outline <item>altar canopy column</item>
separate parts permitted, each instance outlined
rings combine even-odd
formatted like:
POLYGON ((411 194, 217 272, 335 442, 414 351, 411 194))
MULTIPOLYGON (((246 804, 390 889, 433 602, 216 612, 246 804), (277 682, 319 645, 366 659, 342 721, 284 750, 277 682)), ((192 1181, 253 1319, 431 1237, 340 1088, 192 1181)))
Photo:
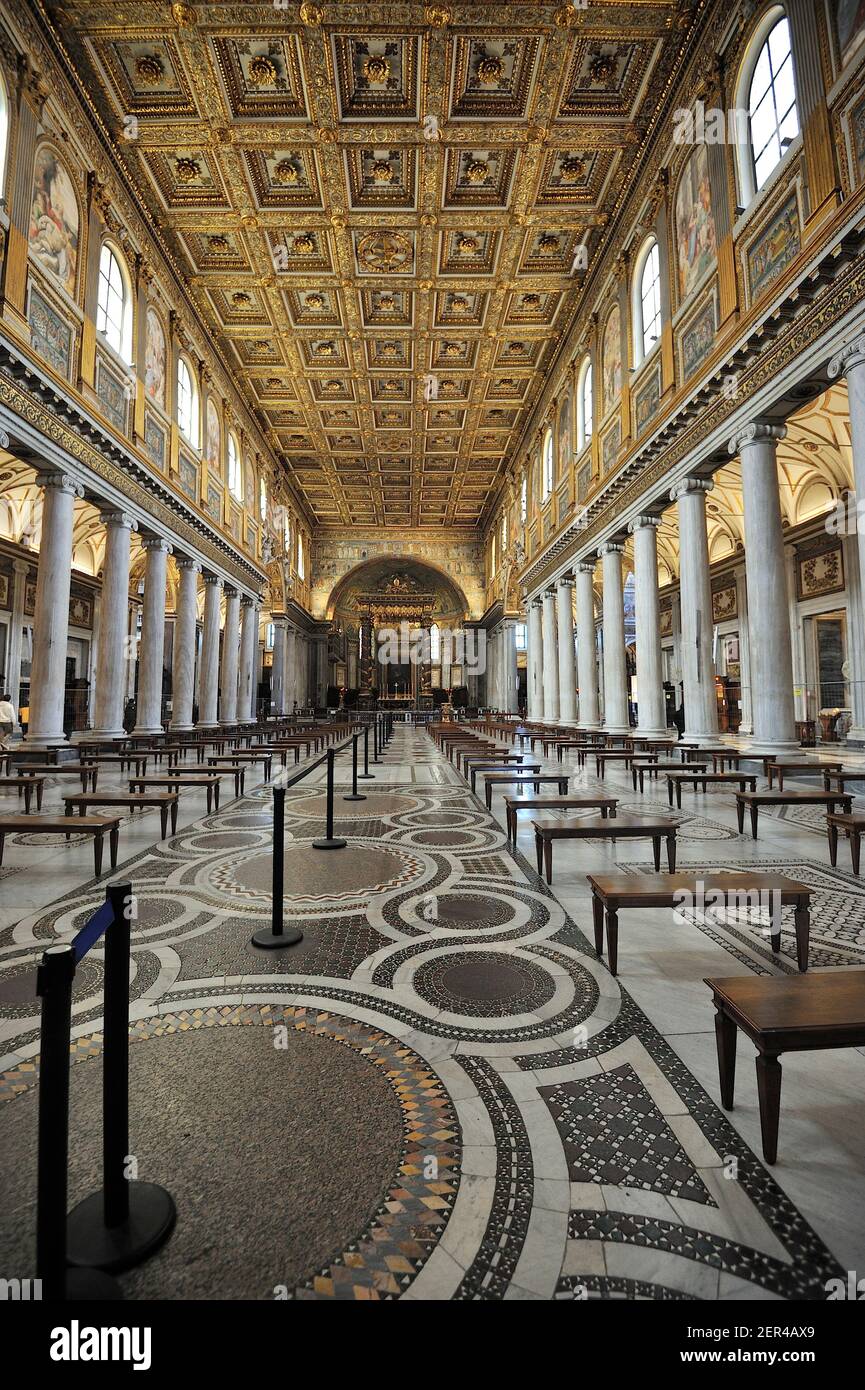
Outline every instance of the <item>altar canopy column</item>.
POLYGON ((217 709, 219 674, 219 650, 220 610, 222 581, 217 575, 204 574, 204 590, 205 594, 200 672, 199 716, 198 728, 214 728, 218 726, 217 709))
POLYGON ((597 730, 600 724, 599 707, 598 674, 594 604, 594 563, 584 562, 575 566, 577 623, 577 646, 579 693, 579 711, 578 727, 585 730, 597 730))
POLYGON ((87 738, 103 740, 125 738, 123 722, 125 700, 127 665, 129 659, 128 618, 131 536, 138 524, 128 513, 111 511, 102 514, 100 519, 106 528, 106 538, 95 678, 93 727, 87 738))
POLYGON ((542 720, 544 711, 543 684, 542 600, 537 597, 529 604, 527 636, 527 717, 534 722, 542 720))
POLYGON ((33 650, 30 685, 30 713, 26 743, 28 747, 44 747, 64 740, 64 714, 74 507, 75 498, 83 496, 83 488, 70 474, 41 474, 37 481, 43 492, 41 537, 33 623, 33 650))
POLYGON ((667 733, 662 667, 657 552, 657 530, 661 518, 650 515, 636 517, 627 528, 634 538, 634 573, 638 728, 641 735, 648 737, 660 737, 667 733))
POLYGON ((681 663, 684 697, 685 738, 702 744, 718 743, 718 713, 712 645, 713 633, 713 617, 707 535, 705 497, 713 486, 712 481, 690 476, 678 484, 670 492, 670 499, 677 502, 679 533, 681 622, 681 663))
POLYGON ((759 752, 788 752, 797 748, 793 686, 793 664, 787 574, 776 455, 778 441, 786 436, 786 427, 764 422, 752 422, 737 432, 729 442, 730 454, 739 456, 741 466, 744 527, 753 732, 751 747, 759 752))
POLYGON ((169 542, 157 536, 146 536, 142 542, 146 555, 145 580, 141 641, 139 652, 139 670, 135 734, 162 733, 162 706, 164 661, 167 560, 172 548, 169 542))
POLYGON ((559 720, 559 673, 557 647, 556 592, 554 588, 549 588, 543 594, 543 646, 544 652, 543 681, 544 695, 543 702, 545 722, 554 723, 559 720))
POLYGON ((600 546, 598 554, 602 561, 603 589, 603 630, 605 719, 604 730, 612 734, 628 733, 630 729, 629 721, 622 571, 623 545, 610 542, 600 546))
POLYGON ((222 635, 222 645, 219 683, 220 691, 219 704, 220 724, 231 725, 238 721, 238 688, 240 621, 240 592, 233 587, 226 585, 224 590, 225 598, 225 611, 222 635))
POLYGON ((179 574, 179 584, 174 629, 172 667, 172 730, 191 730, 194 689, 198 578, 201 572, 201 565, 193 559, 175 556, 175 561, 179 574))
POLYGON ((575 724, 577 716, 574 632, 574 610, 573 601, 574 579, 566 575, 557 582, 558 665, 559 669, 560 718, 562 723, 575 724))

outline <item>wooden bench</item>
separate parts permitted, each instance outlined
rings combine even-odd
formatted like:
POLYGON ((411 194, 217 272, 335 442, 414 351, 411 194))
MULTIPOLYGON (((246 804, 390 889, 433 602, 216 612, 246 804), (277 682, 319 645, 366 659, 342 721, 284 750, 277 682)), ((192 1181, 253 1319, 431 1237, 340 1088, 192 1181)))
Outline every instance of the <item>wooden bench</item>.
POLYGON ((76 808, 84 815, 87 807, 98 806, 124 806, 131 809, 140 808, 156 808, 160 811, 161 838, 166 839, 169 813, 171 818, 171 831, 173 835, 176 831, 177 813, 179 794, 171 791, 143 793, 118 791, 98 793, 80 793, 64 795, 65 812, 67 816, 71 816, 76 808))
POLYGON ((505 796, 504 800, 505 804, 508 842, 516 845, 517 837, 517 815, 520 810, 533 810, 572 809, 583 808, 600 810, 602 817, 615 816, 618 803, 618 798, 600 795, 596 796, 523 797, 505 796))
POLYGON ((557 839, 594 839, 647 838, 652 840, 655 871, 660 871, 661 840, 666 840, 668 867, 671 874, 676 869, 676 838, 678 823, 662 818, 638 816, 617 816, 613 818, 583 818, 579 820, 556 820, 549 818, 534 821, 536 854, 539 876, 546 868, 546 880, 549 885, 552 880, 552 842, 557 839))
POLYGON ((602 956, 604 926, 606 925, 608 962, 610 973, 615 976, 617 972, 618 914, 621 909, 695 906, 701 894, 704 899, 713 898, 712 906, 723 896, 725 908, 744 904, 751 907, 754 895, 772 894, 770 901, 771 923, 770 938, 772 951, 778 954, 781 942, 781 907, 793 906, 799 970, 807 971, 809 950, 811 889, 807 885, 779 874, 747 869, 740 872, 644 874, 637 875, 625 873, 586 875, 592 891, 593 919, 596 954, 602 956), (682 903, 682 894, 690 895, 695 904, 682 903))
POLYGON ((81 777, 82 790, 87 791, 88 783, 92 783, 92 790, 96 790, 98 775, 98 765, 94 763, 67 763, 63 764, 45 763, 32 763, 28 762, 14 764, 14 776, 47 776, 73 775, 81 777))
POLYGON ((120 817, 82 816, 76 819, 73 827, 68 816, 35 817, 24 815, 0 815, 0 866, 2 864, 5 835, 17 831, 29 834, 64 834, 68 840, 73 833, 89 834, 93 837, 95 876, 101 875, 103 852, 103 836, 108 831, 110 851, 110 865, 112 869, 116 868, 118 839, 120 824, 120 817))
POLYGON ((214 803, 217 813, 219 809, 220 783, 221 773, 215 776, 188 774, 176 771, 173 775, 153 776, 129 779, 130 792, 156 787, 186 789, 203 789, 206 794, 207 813, 210 814, 214 803))
POLYGON ((861 837, 865 828, 865 813, 844 812, 840 813, 827 812, 827 826, 830 860, 832 867, 837 867, 837 856, 839 831, 843 830, 850 838, 852 870, 857 877, 860 872, 860 859, 861 837))
POLYGON ((596 767, 596 774, 599 779, 603 779, 605 775, 606 763, 611 762, 622 762, 627 771, 636 756, 643 762, 658 762, 660 754, 637 755, 632 748, 624 750, 606 750, 598 751, 592 750, 592 755, 595 759, 596 767))
POLYGON ((836 787, 841 791, 845 790, 847 782, 865 782, 865 768, 843 768, 833 771, 827 770, 823 772, 823 782, 824 790, 829 791, 836 787))
POLYGON ((827 771, 840 771, 844 763, 830 761, 818 762, 814 760, 806 761, 779 761, 763 758, 764 774, 767 778, 769 791, 773 789, 775 777, 777 779, 779 791, 783 791, 785 773, 803 773, 822 774, 827 771))
POLYGON ((695 792, 698 784, 702 784, 702 790, 705 795, 708 783, 736 783, 740 790, 744 790, 747 783, 749 791, 756 792, 757 775, 734 771, 728 772, 696 772, 697 764, 690 764, 685 770, 668 773, 666 777, 669 806, 673 806, 673 792, 675 787, 676 806, 681 810, 682 804, 681 790, 683 785, 694 784, 695 792))
POLYGON ((743 760, 748 761, 754 761, 753 755, 730 749, 709 750, 714 772, 722 772, 739 768, 743 760))
POLYGON ((850 813, 852 806, 852 794, 839 792, 797 791, 772 791, 736 793, 736 808, 739 833, 744 833, 744 813, 747 805, 750 813, 752 836, 757 839, 758 814, 761 806, 790 805, 825 805, 829 813, 834 812, 836 805, 840 803, 843 811, 850 813))
MULTIPOLYGON (((500 761, 492 762, 479 761, 470 763, 466 776, 469 777, 472 792, 476 792, 476 780, 478 773, 489 773, 501 770, 503 765, 500 761)), ((540 772, 541 764, 532 762, 523 762, 524 754, 516 755, 520 759, 519 766, 514 768, 520 772, 540 772)))
POLYGON ((516 761, 522 761, 524 754, 513 752, 509 749, 503 748, 496 745, 479 745, 475 747, 461 746, 457 748, 455 762, 457 769, 464 771, 466 762, 482 757, 491 761, 500 760, 507 762, 516 761))
POLYGON ((118 764, 122 772, 133 765, 136 775, 146 775, 146 769, 149 752, 141 752, 137 750, 132 750, 115 754, 93 753, 88 755, 86 750, 82 745, 80 761, 101 767, 111 764, 118 764))
POLYGON ((567 795, 569 787, 569 774, 545 774, 532 770, 521 770, 519 774, 484 773, 486 808, 491 811, 493 792, 496 786, 515 785, 521 786, 531 785, 536 794, 542 783, 556 783, 560 795, 567 795))
POLYGON ((8 776, 0 777, 0 788, 16 789, 19 799, 23 793, 25 815, 29 815, 31 807, 33 792, 36 791, 37 809, 41 811, 42 805, 45 776, 30 776, 8 776))
POLYGON ((757 1047, 756 1072, 764 1160, 773 1165, 777 1156, 782 1071, 778 1056, 785 1052, 857 1047, 865 1046, 865 973, 855 969, 779 978, 752 975, 704 979, 713 993, 721 1099, 724 1109, 733 1109, 737 1029, 741 1029, 757 1047))
POLYGON ((591 746, 586 738, 570 738, 569 739, 559 740, 556 745, 556 752, 557 760, 561 763, 563 760, 563 753, 572 749, 578 751, 587 749, 591 746))
POLYGON ((256 753, 245 753, 236 752, 220 756, 208 756, 207 761, 208 766, 215 766, 244 767, 248 763, 256 764, 260 762, 264 762, 264 778, 265 782, 269 781, 271 776, 272 758, 271 754, 264 755, 256 753))
MULTIPOLYGON (((661 774, 672 770, 681 771, 681 764, 674 761, 668 761, 662 762, 656 759, 646 760, 641 754, 635 753, 631 768, 633 788, 637 790, 638 780, 640 793, 644 792, 644 779, 647 774, 657 779, 661 774)), ((707 767, 705 763, 690 765, 696 769, 703 770, 707 767)))

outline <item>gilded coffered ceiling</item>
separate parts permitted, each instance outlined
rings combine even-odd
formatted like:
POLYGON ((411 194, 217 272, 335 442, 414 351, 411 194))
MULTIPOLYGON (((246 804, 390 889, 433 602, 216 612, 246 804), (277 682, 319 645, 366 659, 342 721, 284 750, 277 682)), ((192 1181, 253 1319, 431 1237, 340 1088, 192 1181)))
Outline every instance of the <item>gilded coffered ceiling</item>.
POLYGON ((318 525, 477 525, 491 489, 513 451, 540 383, 577 307, 582 275, 578 247, 591 259, 639 163, 640 145, 679 60, 696 10, 690 0, 593 0, 587 5, 329 3, 135 4, 69 0, 46 9, 79 83, 112 137, 116 154, 179 266, 195 299, 318 525))

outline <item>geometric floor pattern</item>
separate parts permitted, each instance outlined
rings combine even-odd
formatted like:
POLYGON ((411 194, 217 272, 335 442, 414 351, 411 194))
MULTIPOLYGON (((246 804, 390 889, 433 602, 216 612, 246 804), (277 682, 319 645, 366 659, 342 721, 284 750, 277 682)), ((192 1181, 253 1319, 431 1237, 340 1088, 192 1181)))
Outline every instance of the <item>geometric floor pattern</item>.
MULTIPOLYGON (((305 932, 300 947, 258 953, 249 938, 270 920, 271 790, 263 784, 119 866, 116 878, 132 881, 140 909, 133 927, 132 1036, 137 1048, 169 1034, 178 1041, 218 1027, 229 1043, 251 1027, 311 1031, 328 1047, 351 1049, 386 1079, 401 1108, 403 1136, 399 1156, 373 1210, 345 1218, 328 1257, 291 1250, 303 1273, 285 1294, 294 1299, 707 1298, 824 1298, 827 1279, 844 1275, 834 1255, 627 990, 597 959, 583 932, 424 732, 398 726, 365 802, 343 803, 338 783, 334 833, 349 837, 349 848, 321 855, 310 844, 323 828, 324 796, 318 773, 286 795, 285 920, 305 932)), ((38 1085, 38 1017, 31 987, 35 963, 47 943, 72 936, 104 898, 105 881, 88 882, 0 931, 0 1165, 32 1166, 32 1156, 16 1151, 15 1120, 38 1085)), ((783 869, 813 883, 812 966, 823 968, 865 960, 865 893, 849 875, 799 860, 783 869)), ((78 981, 74 1007, 73 1078, 99 1066, 102 952, 96 947, 78 981)), ((768 969, 771 956, 758 922, 697 925, 723 940, 731 968, 768 969)), ((249 1162, 279 1152, 288 1181, 302 1169, 304 1137, 289 1124, 271 1128, 264 1108, 249 1162)), ((363 1081, 352 1094, 307 1097, 316 1127, 363 1125, 363 1081)), ((32 1231, 7 1215, 0 1218, 0 1266, 32 1273, 32 1231)), ((709 838, 722 856, 736 833, 712 818, 681 812, 679 840, 694 853, 709 838)), ((204 1072, 196 1089, 203 1133, 219 1104, 220 1074, 204 1072)), ((278 1047, 243 1084, 279 1094, 278 1047)), ((170 1242, 160 1256, 163 1297, 181 1285, 170 1242)), ((186 1270, 185 1296, 207 1297, 207 1276, 186 1270)), ((249 1296, 249 1271, 239 1268, 233 1296, 249 1296)), ((785 929, 781 969, 796 967, 785 929)))

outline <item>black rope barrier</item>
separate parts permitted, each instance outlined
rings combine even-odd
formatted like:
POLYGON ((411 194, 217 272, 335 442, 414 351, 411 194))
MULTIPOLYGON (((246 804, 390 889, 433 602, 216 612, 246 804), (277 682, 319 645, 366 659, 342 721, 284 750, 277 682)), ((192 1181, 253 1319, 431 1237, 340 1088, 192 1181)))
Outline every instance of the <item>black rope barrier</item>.
POLYGON ((342 796, 345 801, 359 801, 367 799, 365 794, 358 793, 358 741, 361 735, 359 729, 352 737, 352 793, 342 796))

